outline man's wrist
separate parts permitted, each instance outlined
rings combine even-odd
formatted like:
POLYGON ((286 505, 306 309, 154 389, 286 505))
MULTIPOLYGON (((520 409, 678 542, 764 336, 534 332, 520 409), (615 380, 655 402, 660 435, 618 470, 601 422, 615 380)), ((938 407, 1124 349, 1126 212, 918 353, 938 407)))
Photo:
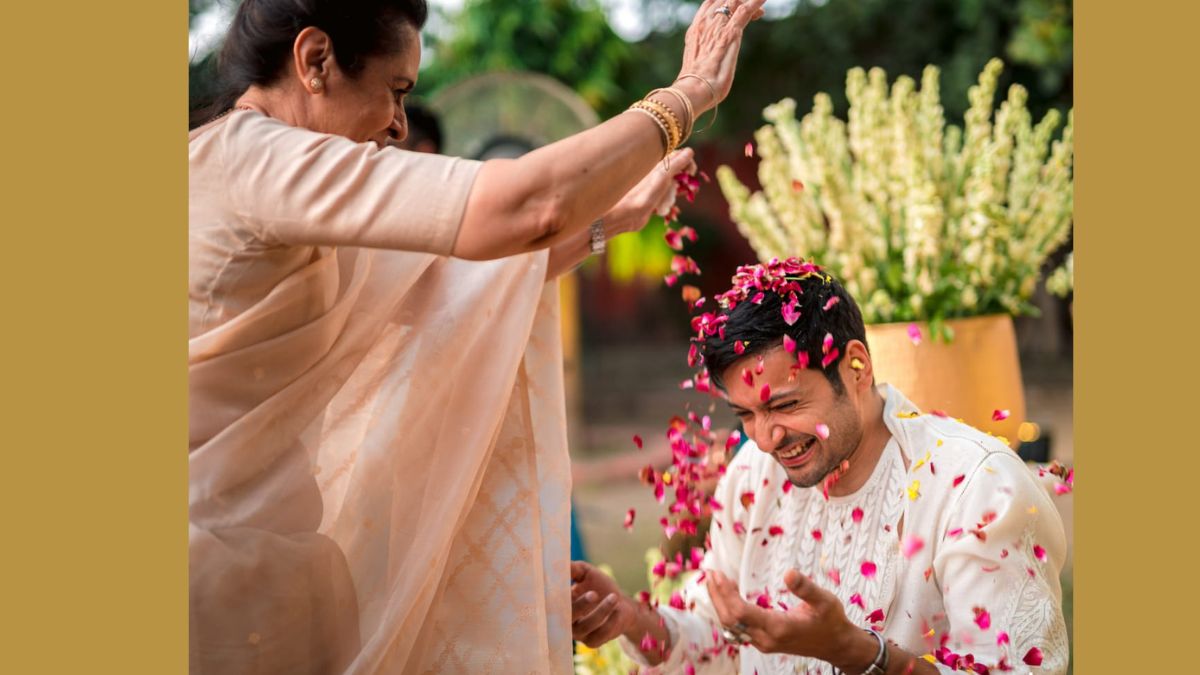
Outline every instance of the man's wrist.
POLYGON ((842 630, 840 638, 832 641, 830 653, 824 660, 835 666, 838 670, 848 675, 861 675, 874 663, 879 653, 879 642, 872 634, 847 622, 842 630))

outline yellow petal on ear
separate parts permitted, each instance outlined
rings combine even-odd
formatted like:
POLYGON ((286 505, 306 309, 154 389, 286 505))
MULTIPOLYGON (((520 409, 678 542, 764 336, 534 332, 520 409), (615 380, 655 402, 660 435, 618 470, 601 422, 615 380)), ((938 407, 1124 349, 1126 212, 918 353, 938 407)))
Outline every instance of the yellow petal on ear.
POLYGON ((933 654, 926 654, 921 657, 931 664, 936 665, 936 660, 933 654))
POLYGON ((935 634, 935 629, 931 628, 927 633, 925 633, 923 637, 928 638, 933 637, 935 634))

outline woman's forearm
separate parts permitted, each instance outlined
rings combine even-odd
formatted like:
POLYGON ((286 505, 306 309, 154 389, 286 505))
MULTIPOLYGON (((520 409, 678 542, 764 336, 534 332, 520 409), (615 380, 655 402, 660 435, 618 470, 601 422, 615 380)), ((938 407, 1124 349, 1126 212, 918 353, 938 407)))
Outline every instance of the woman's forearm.
MULTIPOLYGON (((662 132, 650 117, 635 112, 619 115, 594 128, 536 150, 516 160, 491 160, 482 166, 467 203, 453 255, 469 259, 489 259, 550 247, 573 238, 609 209, 663 159, 662 132)), ((691 98, 697 115, 712 101, 710 94, 695 91, 695 80, 687 79, 675 85, 691 98)), ((687 116, 681 103, 673 95, 660 93, 653 99, 673 109, 681 121, 687 116)))

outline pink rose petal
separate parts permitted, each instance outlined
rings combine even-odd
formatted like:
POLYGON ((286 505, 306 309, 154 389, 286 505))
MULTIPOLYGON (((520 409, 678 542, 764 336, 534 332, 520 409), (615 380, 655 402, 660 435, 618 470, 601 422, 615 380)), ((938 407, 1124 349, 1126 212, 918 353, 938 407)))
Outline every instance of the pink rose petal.
POLYGON ((840 585, 841 579, 839 570, 835 569, 831 569, 826 572, 827 576, 833 581, 834 581, 835 585, 840 585))
POLYGON ((624 526, 626 530, 631 530, 635 519, 636 513, 635 508, 630 508, 627 512, 625 516, 624 522, 624 526))
POLYGON ((672 593, 669 600, 669 606, 675 609, 682 610, 686 608, 682 597, 680 593, 677 591, 672 593))
POLYGON ((1046 551, 1042 546, 1035 544, 1033 547, 1033 552, 1037 560, 1043 563, 1047 562, 1047 555, 1046 551))
POLYGON ((995 409, 992 414, 992 421, 1002 421, 1006 419, 1010 416, 1010 411, 1006 409, 995 409))
POLYGON ((741 376, 744 383, 748 386, 752 387, 754 383, 753 376, 749 368, 743 368, 741 372, 741 376))
POLYGON ((823 306, 823 311, 827 311, 836 305, 837 305, 840 300, 839 296, 831 296, 823 306))
POLYGON ((815 529, 810 533, 814 540, 821 540, 823 535, 821 530, 815 529))
POLYGON ((746 346, 745 341, 739 341, 734 342, 734 350, 735 354, 739 355, 744 354, 746 346))
POLYGON ((973 607, 974 617, 974 621, 981 630, 986 630, 990 628, 990 613, 985 609, 981 607, 973 607))
POLYGON ((922 334, 919 326, 915 323, 910 323, 907 328, 908 336, 914 345, 919 345, 922 341, 922 334))
POLYGON ((648 631, 641 640, 640 647, 643 652, 652 652, 658 648, 658 642, 648 631))
POLYGON ((633 441, 636 446, 639 450, 643 448, 643 440, 640 436, 635 434, 633 437, 633 441))
POLYGON ((855 507, 851 514, 853 522, 857 524, 861 522, 863 518, 864 514, 863 510, 859 507, 855 507))
POLYGON ((997 634, 997 645, 1001 646, 1011 643, 1008 634, 1004 631, 999 631, 997 634))
POLYGON ((822 354, 828 354, 834 345, 834 341, 833 337, 830 333, 826 333, 822 341, 822 354))
POLYGON ((764 384, 760 390, 760 394, 759 394, 761 402, 765 402, 770 399, 771 391, 769 384, 764 384))
POLYGON ((822 423, 815 424, 815 433, 820 439, 825 440, 829 438, 830 434, 829 428, 826 424, 822 423))
POLYGON ((809 356, 807 351, 800 350, 797 354, 797 360, 799 368, 803 369, 807 369, 809 365, 809 356))
POLYGON ((918 535, 908 534, 903 538, 901 545, 901 553, 906 559, 910 558, 918 552, 924 547, 924 542, 918 535))
POLYGON ((771 609, 771 603, 768 594, 764 592, 757 596, 756 600, 756 604, 760 607, 767 609, 771 609))
POLYGON ((956 487, 962 483, 965 478, 965 475, 958 475, 953 479, 952 483, 952 487, 956 487))
POLYGON ((744 147, 744 152, 745 156, 749 158, 754 156, 754 148, 752 142, 747 142, 744 147))
POLYGON ((864 561, 861 566, 860 569, 862 576, 868 578, 872 578, 876 574, 877 568, 876 563, 869 561, 864 561))
POLYGON ((822 362, 822 367, 826 368, 837 360, 840 354, 838 349, 834 347, 834 349, 823 357, 822 362))
POLYGON ((885 619, 885 615, 882 609, 876 609, 867 616, 866 618, 868 622, 874 624, 880 623, 885 619))
POLYGON ((792 486, 792 482, 785 481, 782 486, 782 490, 783 494, 787 494, 791 492, 792 486))
POLYGON ((768 529, 768 534, 773 537, 782 535, 784 531, 782 527, 777 525, 771 525, 768 529))
POLYGON ((784 333, 783 340, 783 345, 787 353, 791 354, 795 352, 796 348, 796 344, 795 340, 788 335, 784 333))
POLYGON ((1035 666, 1040 666, 1043 660, 1043 655, 1041 649, 1034 647, 1027 652, 1023 658, 1023 662, 1028 665, 1035 666))
POLYGON ((849 601, 850 604, 857 605, 865 611, 865 605, 863 600, 861 594, 855 593, 850 596, 849 601))

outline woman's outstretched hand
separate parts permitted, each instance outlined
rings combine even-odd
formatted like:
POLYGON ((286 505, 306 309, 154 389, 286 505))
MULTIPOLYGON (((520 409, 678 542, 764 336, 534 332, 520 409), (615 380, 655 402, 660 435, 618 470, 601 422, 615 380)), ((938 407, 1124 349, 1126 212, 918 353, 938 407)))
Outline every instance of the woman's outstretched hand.
POLYGON ((765 0, 704 0, 686 34, 680 78, 675 85, 688 93, 698 114, 712 108, 727 97, 732 85, 744 30, 749 23, 762 17, 765 0), (712 87, 712 91, 704 84, 685 75, 694 75, 704 79, 712 87))

